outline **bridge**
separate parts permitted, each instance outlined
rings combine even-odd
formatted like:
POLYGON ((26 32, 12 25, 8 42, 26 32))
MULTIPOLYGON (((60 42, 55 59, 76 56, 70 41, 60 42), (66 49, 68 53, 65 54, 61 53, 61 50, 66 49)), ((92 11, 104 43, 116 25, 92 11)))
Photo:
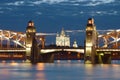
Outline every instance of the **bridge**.
MULTIPOLYGON (((36 33, 36 29, 33 21, 29 21, 28 24, 28 26, 26 28, 26 32, 18 32, 6 30, 0 30, 0 57, 6 59, 9 57, 11 57, 17 59, 22 59, 24 55, 24 59, 27 60, 28 60, 33 63, 42 62, 53 62, 54 58, 55 51, 56 52, 61 52, 59 51, 70 52, 75 52, 84 54, 84 61, 87 65, 87 63, 93 64, 98 63, 111 63, 111 56, 113 53, 114 52, 119 54, 120 49, 120 30, 97 30, 95 25, 94 20, 93 18, 89 18, 86 26, 86 30, 83 30, 81 31, 86 32, 86 35, 84 49, 76 48, 44 48, 45 44, 44 35, 46 35, 46 34, 40 33, 36 33), (100 33, 101 31, 105 33, 101 34, 100 33), (42 45, 42 47, 38 47, 41 45, 42 45)), ((47 34, 49 35, 56 35, 56 33, 52 34, 47 34)))

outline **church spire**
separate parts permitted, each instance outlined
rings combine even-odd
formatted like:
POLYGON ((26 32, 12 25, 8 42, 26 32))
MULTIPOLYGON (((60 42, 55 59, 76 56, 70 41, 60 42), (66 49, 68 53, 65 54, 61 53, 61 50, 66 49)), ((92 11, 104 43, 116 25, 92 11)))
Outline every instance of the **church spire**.
POLYGON ((62 36, 66 36, 65 33, 64 29, 63 27, 60 35, 62 36))

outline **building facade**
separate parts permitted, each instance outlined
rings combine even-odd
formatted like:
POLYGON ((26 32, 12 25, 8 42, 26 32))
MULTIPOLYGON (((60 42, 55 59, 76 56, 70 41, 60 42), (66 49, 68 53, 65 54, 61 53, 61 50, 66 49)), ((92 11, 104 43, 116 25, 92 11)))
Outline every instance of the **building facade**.
POLYGON ((73 44, 73 47, 76 48, 78 47, 76 40, 75 40, 73 44))
POLYGON ((70 47, 70 38, 67 34, 66 36, 65 32, 63 28, 60 34, 57 33, 56 40, 56 46, 66 46, 70 47))

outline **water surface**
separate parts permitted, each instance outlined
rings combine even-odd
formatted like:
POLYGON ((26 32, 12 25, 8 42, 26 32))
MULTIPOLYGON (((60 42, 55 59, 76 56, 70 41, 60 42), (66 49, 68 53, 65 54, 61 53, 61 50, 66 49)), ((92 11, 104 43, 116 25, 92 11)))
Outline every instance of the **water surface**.
POLYGON ((35 65, 29 64, 31 63, 15 62, 14 61, 8 62, 1 62, 0 65, 0 80, 120 80, 120 61, 112 61, 112 64, 98 64, 94 65, 90 64, 84 64, 83 61, 77 60, 64 60, 60 61, 58 60, 54 62, 56 63, 39 63, 35 65))

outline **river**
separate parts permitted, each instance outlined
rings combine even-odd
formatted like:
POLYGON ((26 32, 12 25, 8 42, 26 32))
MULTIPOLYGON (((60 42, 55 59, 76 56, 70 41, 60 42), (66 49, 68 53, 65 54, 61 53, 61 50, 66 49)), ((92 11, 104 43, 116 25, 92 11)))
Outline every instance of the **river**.
POLYGON ((90 64, 84 64, 83 61, 79 60, 57 60, 53 63, 39 63, 35 65, 28 63, 26 63, 18 61, 1 61, 0 66, 0 80, 120 80, 120 60, 112 61, 112 64, 98 64, 94 65, 90 64))

